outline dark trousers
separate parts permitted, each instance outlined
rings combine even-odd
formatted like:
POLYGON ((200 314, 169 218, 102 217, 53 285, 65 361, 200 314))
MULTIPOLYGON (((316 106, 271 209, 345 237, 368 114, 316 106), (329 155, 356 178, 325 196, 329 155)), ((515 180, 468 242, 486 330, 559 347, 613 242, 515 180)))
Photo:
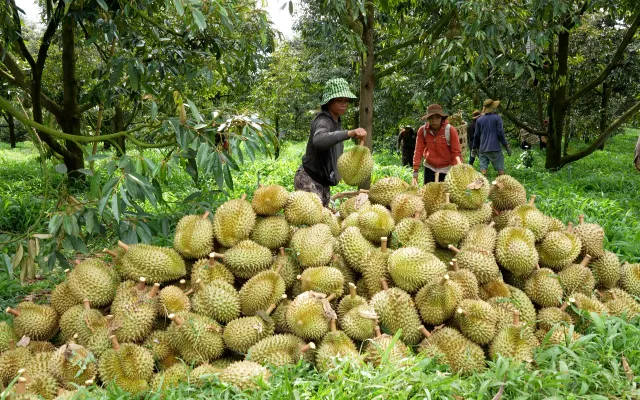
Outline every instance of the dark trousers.
POLYGON ((413 149, 403 149, 402 156, 402 165, 412 167, 413 163, 413 159, 414 151, 413 149))
MULTIPOLYGON (((430 182, 435 182, 435 172, 429 168, 425 167, 424 170, 424 184, 426 184, 430 182)), ((439 182, 443 182, 447 174, 441 173, 439 175, 439 182)))
POLYGON ((469 165, 473 166, 473 165, 475 161, 476 157, 470 155, 469 160, 469 165))

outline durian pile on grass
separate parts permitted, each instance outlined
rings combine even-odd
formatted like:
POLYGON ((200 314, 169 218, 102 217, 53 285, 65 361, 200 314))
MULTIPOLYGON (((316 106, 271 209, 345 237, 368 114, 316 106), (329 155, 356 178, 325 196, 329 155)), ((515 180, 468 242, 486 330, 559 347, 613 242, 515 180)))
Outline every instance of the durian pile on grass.
MULTIPOLYGON (((545 215, 535 207, 535 195, 527 196, 525 189, 512 177, 502 176, 491 183, 466 164, 453 167, 444 181, 414 187, 395 177, 381 178, 368 190, 339 195, 338 213, 323 207, 314 193, 290 192, 276 184, 258 188, 249 202, 246 196, 228 201, 214 211, 185 217, 178 221, 173 248, 120 243, 104 257, 84 260, 67 272, 67 279, 53 290, 49 304, 19 303, 5 310, 12 315, 11 323, 0 323, 0 390, 15 382, 4 397, 35 396, 53 400, 60 393, 71 396, 78 385, 115 384, 128 393, 156 392, 187 382, 198 387, 215 374, 221 382, 254 391, 269 384, 270 372, 266 367, 309 362, 329 374, 338 362, 408 365, 416 354, 436 358, 455 373, 472 374, 486 367, 486 357, 508 357, 519 363, 530 363, 537 348, 578 339, 588 325, 588 312, 631 318, 640 315, 640 264, 622 264, 616 255, 604 250, 604 230, 580 216, 577 226, 545 215)), ((371 168, 370 153, 356 147, 339 162, 344 180, 356 185, 371 168)))

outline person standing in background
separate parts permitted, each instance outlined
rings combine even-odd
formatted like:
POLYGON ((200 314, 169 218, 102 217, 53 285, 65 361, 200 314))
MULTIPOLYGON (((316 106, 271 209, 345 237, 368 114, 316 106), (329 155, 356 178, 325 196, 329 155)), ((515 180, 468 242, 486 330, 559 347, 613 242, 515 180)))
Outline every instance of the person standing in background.
POLYGON ((504 146, 509 156, 511 155, 511 148, 505 137, 502 118, 495 112, 501 102, 490 99, 486 99, 483 104, 483 115, 478 118, 475 128, 474 137, 474 145, 472 148, 472 156, 479 155, 481 174, 486 175, 489 163, 491 163, 499 175, 504 175, 505 171, 504 158, 501 147, 501 143, 504 146))
POLYGON ((476 157, 474 157, 472 152, 474 140, 474 136, 476 124, 476 120, 481 116, 481 112, 478 110, 474 110, 472 116, 472 121, 469 125, 467 129, 467 146, 470 151, 469 164, 473 166, 476 157))
POLYGON ((410 126, 406 126, 401 129, 399 134, 397 138, 397 150, 402 152, 402 166, 411 166, 416 144, 416 133, 414 129, 410 126))

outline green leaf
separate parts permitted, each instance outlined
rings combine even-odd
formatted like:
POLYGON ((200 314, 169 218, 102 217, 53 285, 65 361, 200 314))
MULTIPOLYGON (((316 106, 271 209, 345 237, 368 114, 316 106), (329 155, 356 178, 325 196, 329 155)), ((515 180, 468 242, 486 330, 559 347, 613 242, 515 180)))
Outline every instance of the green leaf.
POLYGON ((56 172, 60 173, 61 174, 66 174, 67 172, 67 168, 65 164, 57 164, 54 168, 56 172))
POLYGON ((94 174, 92 170, 84 168, 80 168, 82 169, 78 169, 77 171, 85 175, 89 176, 93 176, 94 174))
POLYGON ((230 170, 229 165, 224 165, 223 172, 224 170, 224 178, 225 182, 232 192, 234 190, 232 177, 231 174, 230 170))
POLYGON ((193 102, 189 99, 187 99, 187 104, 188 104, 193 115, 197 122, 203 123, 203 119, 197 108, 193 102))
POLYGON ((6 253, 2 253, 4 262, 6 267, 7 273, 10 275, 8 276, 13 276, 14 272, 13 266, 11 260, 11 259, 6 253))
POLYGON ((77 230, 77 221, 74 221, 75 217, 71 215, 65 215, 63 218, 63 224, 64 230, 67 234, 68 235, 73 235, 77 230), (74 227, 74 222, 76 225, 76 227, 74 227))
POLYGON ((62 215, 58 214, 54 214, 50 220, 48 226, 48 232, 52 235, 56 236, 62 224, 63 220, 62 215))
POLYGON ((192 14, 194 19, 200 30, 204 30, 206 27, 206 21, 204 17, 204 16, 200 10, 196 8, 192 8, 192 14))
POLYGON ((87 162, 89 162, 103 159, 112 157, 108 154, 97 153, 97 154, 87 156, 86 159, 87 162))
POLYGON ((85 212, 84 216, 85 220, 85 226, 86 230, 88 233, 92 233, 94 229, 94 224, 95 220, 93 211, 89 209, 85 212))
POLYGON ((108 11, 108 7, 104 0, 96 0, 101 7, 104 11, 108 11))
POLYGON ((119 206, 118 197, 118 193, 116 192, 115 191, 111 199, 111 210, 113 215, 117 222, 120 222, 120 214, 118 204, 119 206))
POLYGON ((133 64, 129 63, 127 67, 129 78, 130 83, 133 90, 138 90, 138 72, 133 64))
POLYGON ((289 1, 288 6, 288 8, 290 15, 293 15, 294 8, 293 7, 293 1, 289 1))
POLYGON ((97 170, 93 175, 90 185, 90 196, 95 198, 99 196, 99 192, 101 179, 101 170, 97 170))
POLYGON ((76 236, 71 236, 70 238, 69 236, 72 245, 75 250, 83 254, 88 254, 88 250, 86 246, 86 245, 82 239, 76 236))
POLYGON ((174 5, 179 15, 182 16, 184 15, 184 9, 181 0, 173 0, 174 5))
POLYGON ((153 123, 156 119, 158 111, 158 107, 154 100, 151 102, 150 111, 150 119, 153 123))

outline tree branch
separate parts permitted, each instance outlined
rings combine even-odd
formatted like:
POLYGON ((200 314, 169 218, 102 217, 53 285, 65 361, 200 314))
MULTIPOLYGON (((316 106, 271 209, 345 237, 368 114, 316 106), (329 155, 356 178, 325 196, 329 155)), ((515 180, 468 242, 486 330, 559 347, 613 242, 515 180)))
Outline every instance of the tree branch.
POLYGON ((591 154, 603 144, 613 133, 616 129, 640 111, 640 101, 639 101, 617 119, 593 142, 586 148, 576 153, 566 156, 561 159, 561 166, 563 166, 574 161, 581 159, 591 154))
MULTIPOLYGON (((25 81, 25 77, 20 68, 9 54, 5 52, 3 63, 13 75, 13 76, 0 68, 0 75, 8 81, 18 87, 24 90, 28 95, 30 91, 29 84, 25 81)), ((61 108, 44 94, 41 93, 41 101, 43 105, 49 111, 57 117, 61 112, 61 108)), ((0 53, 4 52, 4 49, 0 43, 0 53)))
POLYGON ((185 33, 179 33, 172 30, 168 29, 146 15, 141 10, 136 7, 131 7, 130 9, 132 10, 140 17, 144 20, 151 25, 164 32, 175 36, 179 38, 183 38, 184 34, 185 33))
POLYGON ((26 46, 23 39, 21 25, 21 20, 18 11, 17 7, 14 0, 10 0, 10 5, 12 9, 12 16, 14 25, 17 35, 16 41, 18 44, 19 49, 22 56, 28 63, 32 69, 35 69, 36 63, 26 46))
POLYGON ((412 51, 406 58, 396 64, 381 71, 375 74, 374 76, 375 82, 382 78, 396 72, 400 69, 408 65, 416 59, 417 53, 412 51))
POLYGON ((351 5, 349 0, 345 0, 346 2, 346 15, 342 16, 343 21, 353 32, 357 34, 361 37, 363 35, 364 29, 362 23, 355 20, 351 17, 351 5))
MULTIPOLYGON (((57 6, 51 18, 43 35, 42 39, 41 44, 38 50, 38 56, 37 60, 36 65, 31 68, 36 69, 41 73, 43 71, 51 41, 61 21, 65 5, 65 1, 59 1, 57 6)), ((12 2, 15 0, 11 0, 12 2)))
MULTIPOLYGON (((583 15, 591 4, 591 0, 586 0, 581 7, 575 17, 579 17, 583 15)), ((568 19, 567 17, 567 19, 563 25, 564 28, 568 30, 572 29, 576 24, 576 18, 568 19)))
MULTIPOLYGON (((525 123, 519 120, 515 115, 505 108, 501 108, 501 113, 514 123, 517 126, 529 132, 539 136, 547 136, 547 131, 537 130, 531 127, 525 123)), ((485 84, 481 82, 479 85, 482 91, 486 93, 491 99, 496 99, 496 96, 487 88, 485 84)))
POLYGON ((577 91, 577 92, 567 99, 567 104, 571 103, 583 96, 591 90, 601 84, 609 75, 614 69, 622 58, 627 47, 632 40, 640 25, 640 6, 634 16, 632 24, 629 27, 622 41, 618 47, 614 55, 607 66, 597 77, 577 91))
MULTIPOLYGON (((108 61, 106 53, 100 48, 96 42, 95 40, 93 43, 101 58, 106 64, 108 61)), ((91 36, 82 22, 82 20, 78 20, 79 24, 83 31, 85 35, 85 39, 90 39, 91 36)))

